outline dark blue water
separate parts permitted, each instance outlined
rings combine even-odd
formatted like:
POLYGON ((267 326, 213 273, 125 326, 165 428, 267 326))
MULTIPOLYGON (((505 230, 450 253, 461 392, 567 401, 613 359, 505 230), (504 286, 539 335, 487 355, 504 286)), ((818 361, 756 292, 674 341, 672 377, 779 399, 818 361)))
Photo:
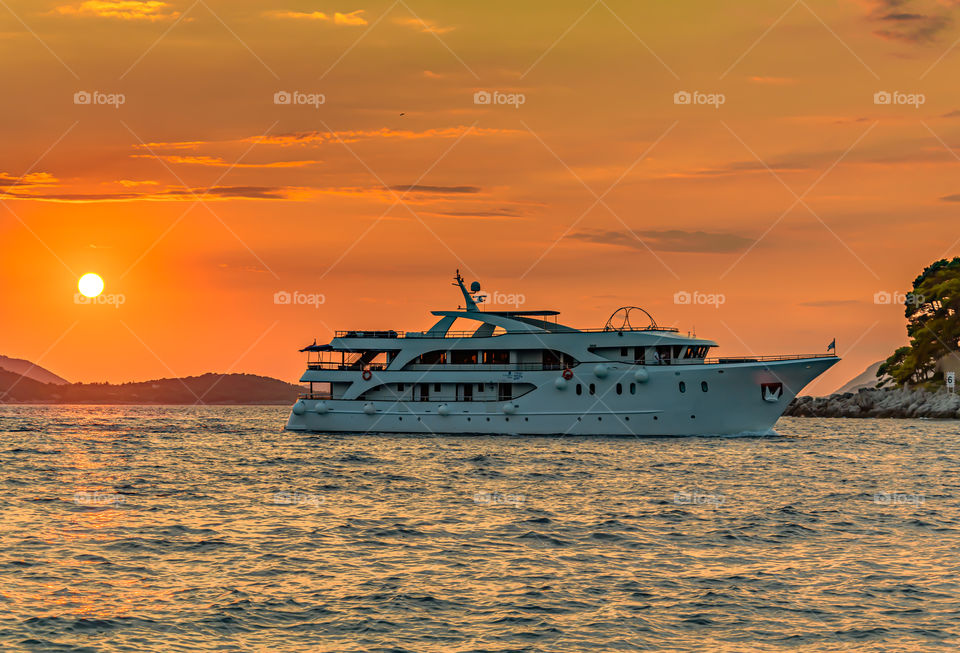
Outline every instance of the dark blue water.
POLYGON ((202 407, 5 407, 0 410, 0 650, 105 651, 492 651, 661 650, 946 650, 960 645, 960 536, 960 423, 934 421, 781 419, 777 437, 647 439, 302 435, 281 431, 288 411, 282 408, 202 407))

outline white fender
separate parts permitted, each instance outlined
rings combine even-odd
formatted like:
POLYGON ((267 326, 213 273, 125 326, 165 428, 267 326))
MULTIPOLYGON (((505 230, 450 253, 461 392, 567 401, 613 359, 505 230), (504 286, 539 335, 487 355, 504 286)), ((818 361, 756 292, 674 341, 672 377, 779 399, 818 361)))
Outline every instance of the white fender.
POLYGON ((644 383, 649 380, 649 372, 644 367, 640 367, 634 371, 634 377, 637 382, 644 383))

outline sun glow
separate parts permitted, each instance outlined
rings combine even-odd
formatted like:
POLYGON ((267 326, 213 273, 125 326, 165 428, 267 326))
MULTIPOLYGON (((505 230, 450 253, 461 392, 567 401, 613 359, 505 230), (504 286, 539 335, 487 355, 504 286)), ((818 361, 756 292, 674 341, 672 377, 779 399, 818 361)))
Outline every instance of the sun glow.
POLYGON ((104 288, 104 283, 101 277, 94 273, 86 273, 78 280, 78 289, 84 296, 92 298, 100 295, 104 288))

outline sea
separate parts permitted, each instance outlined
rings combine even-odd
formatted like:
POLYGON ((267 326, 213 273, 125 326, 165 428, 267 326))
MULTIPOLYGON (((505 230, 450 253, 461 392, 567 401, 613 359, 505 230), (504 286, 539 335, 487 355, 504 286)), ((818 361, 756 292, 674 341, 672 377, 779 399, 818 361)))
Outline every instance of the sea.
POLYGON ((0 408, 0 651, 563 651, 939 651, 960 649, 960 421, 783 418, 772 436, 683 438, 352 435, 285 433, 286 407, 4 406, 0 408))

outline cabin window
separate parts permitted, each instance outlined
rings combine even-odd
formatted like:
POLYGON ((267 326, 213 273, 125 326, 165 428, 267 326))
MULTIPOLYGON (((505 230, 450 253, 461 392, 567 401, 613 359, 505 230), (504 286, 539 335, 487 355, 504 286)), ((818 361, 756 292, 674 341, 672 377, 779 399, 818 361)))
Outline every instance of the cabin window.
POLYGON ((462 389, 462 394, 461 401, 472 401, 473 397, 473 384, 467 383, 469 384, 463 384, 462 389))
POLYGON ((421 355, 417 361, 421 364, 426 364, 431 365, 446 364, 446 351, 435 351, 433 352, 427 352, 421 355))
POLYGON ((462 351, 454 350, 450 352, 451 354, 451 364, 476 364, 478 360, 478 351, 462 351))
POLYGON ((477 386, 477 390, 480 394, 481 393, 484 391, 484 386, 482 383, 478 383, 477 386))
POLYGON ((435 384, 434 385, 434 391, 438 393, 441 392, 441 384, 437 383, 435 384))
POLYGON ((682 382, 679 382, 679 391, 684 394, 686 390, 686 386, 685 382, 680 381, 682 382))
POLYGON ((627 357, 628 355, 628 348, 626 347, 622 347, 620 351, 620 355, 623 357, 627 357))
POLYGON ((640 363, 645 363, 645 347, 635 347, 635 362, 640 363))
POLYGON ((404 384, 402 383, 398 383, 396 386, 397 393, 398 392, 404 392, 404 384))
POLYGON ((636 384, 634 383, 630 383, 629 390, 631 395, 634 395, 636 392, 636 384))
POLYGON ((578 395, 582 395, 582 385, 578 383, 577 385, 576 383, 576 394, 578 395))
POLYGON ((510 364, 510 352, 506 350, 483 351, 483 364, 510 364))
POLYGON ((429 401, 429 384, 425 383, 419 385, 420 401, 429 401))
POLYGON ((622 394, 622 384, 618 383, 616 385, 616 392, 618 395, 622 394))
POLYGON ((589 393, 590 395, 594 395, 596 390, 595 384, 591 383, 590 385, 589 383, 589 393))
POLYGON ((706 381, 702 381, 701 384, 701 388, 703 392, 708 392, 708 385, 706 381))

